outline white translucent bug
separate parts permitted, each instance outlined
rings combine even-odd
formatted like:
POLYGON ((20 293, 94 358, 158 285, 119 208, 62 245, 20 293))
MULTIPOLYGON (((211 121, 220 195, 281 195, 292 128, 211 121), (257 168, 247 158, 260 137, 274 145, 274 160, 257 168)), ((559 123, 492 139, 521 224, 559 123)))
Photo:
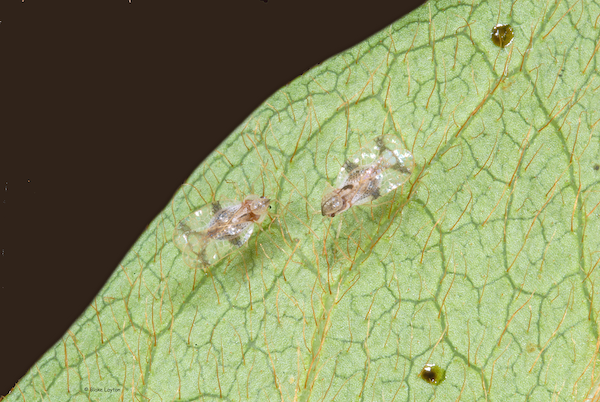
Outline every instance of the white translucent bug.
POLYGON ((321 210, 323 216, 333 217, 356 205, 364 204, 378 198, 395 189, 407 181, 414 169, 414 159, 412 153, 404 148, 396 137, 388 134, 376 138, 363 147, 343 164, 335 183, 335 188, 327 185, 322 199, 321 210))
POLYGON ((182 252, 184 262, 193 269, 201 268, 205 270, 209 266, 219 261, 236 248, 244 246, 254 231, 254 223, 260 224, 265 218, 270 204, 270 199, 249 194, 243 201, 215 201, 192 213, 179 222, 173 232, 173 242, 182 252))

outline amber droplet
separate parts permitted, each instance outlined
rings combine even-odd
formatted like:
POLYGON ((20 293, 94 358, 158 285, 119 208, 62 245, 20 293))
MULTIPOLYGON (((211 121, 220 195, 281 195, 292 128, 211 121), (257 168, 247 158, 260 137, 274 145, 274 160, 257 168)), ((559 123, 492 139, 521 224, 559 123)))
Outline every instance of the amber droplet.
POLYGON ((498 47, 503 48, 509 45, 512 41, 514 37, 513 29, 510 25, 506 24, 498 24, 492 29, 491 38, 493 43, 498 47))
POLYGON ((442 383, 445 379, 446 371, 439 366, 434 364, 426 364, 421 371, 419 375, 423 380, 429 383, 434 385, 438 385, 442 383))

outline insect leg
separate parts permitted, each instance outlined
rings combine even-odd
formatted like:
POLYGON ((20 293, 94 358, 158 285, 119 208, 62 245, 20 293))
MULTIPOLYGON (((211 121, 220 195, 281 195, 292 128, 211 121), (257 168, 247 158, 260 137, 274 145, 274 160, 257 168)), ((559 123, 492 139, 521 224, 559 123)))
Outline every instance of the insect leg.
POLYGON ((342 166, 343 170, 344 168, 347 172, 351 172, 354 170, 359 166, 353 162, 350 161, 350 160, 346 160, 342 166))
POLYGON ((239 248, 239 247, 243 246, 245 242, 243 240, 240 236, 237 237, 228 239, 229 242, 234 246, 239 248))
POLYGON ((378 148, 379 148, 379 152, 381 153, 385 150, 388 150, 388 148, 385 144, 383 140, 383 136, 380 136, 375 139, 375 143, 378 148))
POLYGON ((380 197, 381 195, 379 189, 380 188, 374 188, 374 189, 370 191, 370 195, 372 196, 373 200, 374 200, 380 197))
POLYGON ((211 203, 212 207, 212 211, 215 215, 220 211, 222 210, 222 207, 220 202, 219 201, 215 201, 211 203))
POLYGON ((405 165, 399 162, 396 162, 395 164, 390 167, 390 168, 398 171, 402 173, 412 174, 412 171, 405 165))

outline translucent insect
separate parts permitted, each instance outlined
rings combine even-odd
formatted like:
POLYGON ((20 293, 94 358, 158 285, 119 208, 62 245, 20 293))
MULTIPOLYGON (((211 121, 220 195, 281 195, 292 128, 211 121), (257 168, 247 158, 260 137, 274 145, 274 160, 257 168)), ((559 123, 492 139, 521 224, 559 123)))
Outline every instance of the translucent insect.
POLYGON ((333 217, 347 210, 353 206, 363 204, 376 199, 395 189, 407 181, 414 169, 414 159, 410 151, 406 150, 394 135, 384 135, 376 138, 363 147, 343 164, 335 183, 335 188, 327 185, 322 199, 321 210, 323 216, 333 217))
POLYGON ((213 202, 192 213, 179 222, 173 232, 173 243, 183 252, 183 259, 186 264, 195 269, 201 268, 205 270, 209 266, 219 261, 236 248, 244 246, 254 231, 254 223, 260 224, 265 218, 270 204, 270 199, 249 194, 243 201, 219 201, 213 202))

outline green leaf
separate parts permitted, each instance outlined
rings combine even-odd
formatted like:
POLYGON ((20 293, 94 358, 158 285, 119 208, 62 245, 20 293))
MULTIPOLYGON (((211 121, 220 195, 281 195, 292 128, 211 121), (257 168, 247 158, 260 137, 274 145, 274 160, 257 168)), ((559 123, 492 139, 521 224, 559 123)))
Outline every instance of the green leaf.
POLYGON ((91 305, 67 333, 20 381, 6 401, 115 399, 190 400, 408 400, 505 399, 516 400, 587 399, 600 392, 596 370, 598 344, 598 289, 600 174, 598 49, 600 5, 570 0, 555 2, 488 2, 465 4, 449 1, 430 2, 364 42, 316 67, 270 97, 202 164, 140 238, 91 305), (212 267, 211 276, 187 268, 170 237, 176 222, 213 199, 242 197, 252 192, 276 199, 270 215, 242 250, 212 267), (325 184, 334 180, 344 159, 378 133, 395 133, 413 153, 418 167, 408 183, 371 206, 358 206, 332 220, 320 216, 320 201, 325 184), (491 31, 497 23, 510 24, 515 34, 512 43, 501 49, 492 42, 491 31), (434 387, 417 376, 428 363, 446 369, 446 380, 434 387))

